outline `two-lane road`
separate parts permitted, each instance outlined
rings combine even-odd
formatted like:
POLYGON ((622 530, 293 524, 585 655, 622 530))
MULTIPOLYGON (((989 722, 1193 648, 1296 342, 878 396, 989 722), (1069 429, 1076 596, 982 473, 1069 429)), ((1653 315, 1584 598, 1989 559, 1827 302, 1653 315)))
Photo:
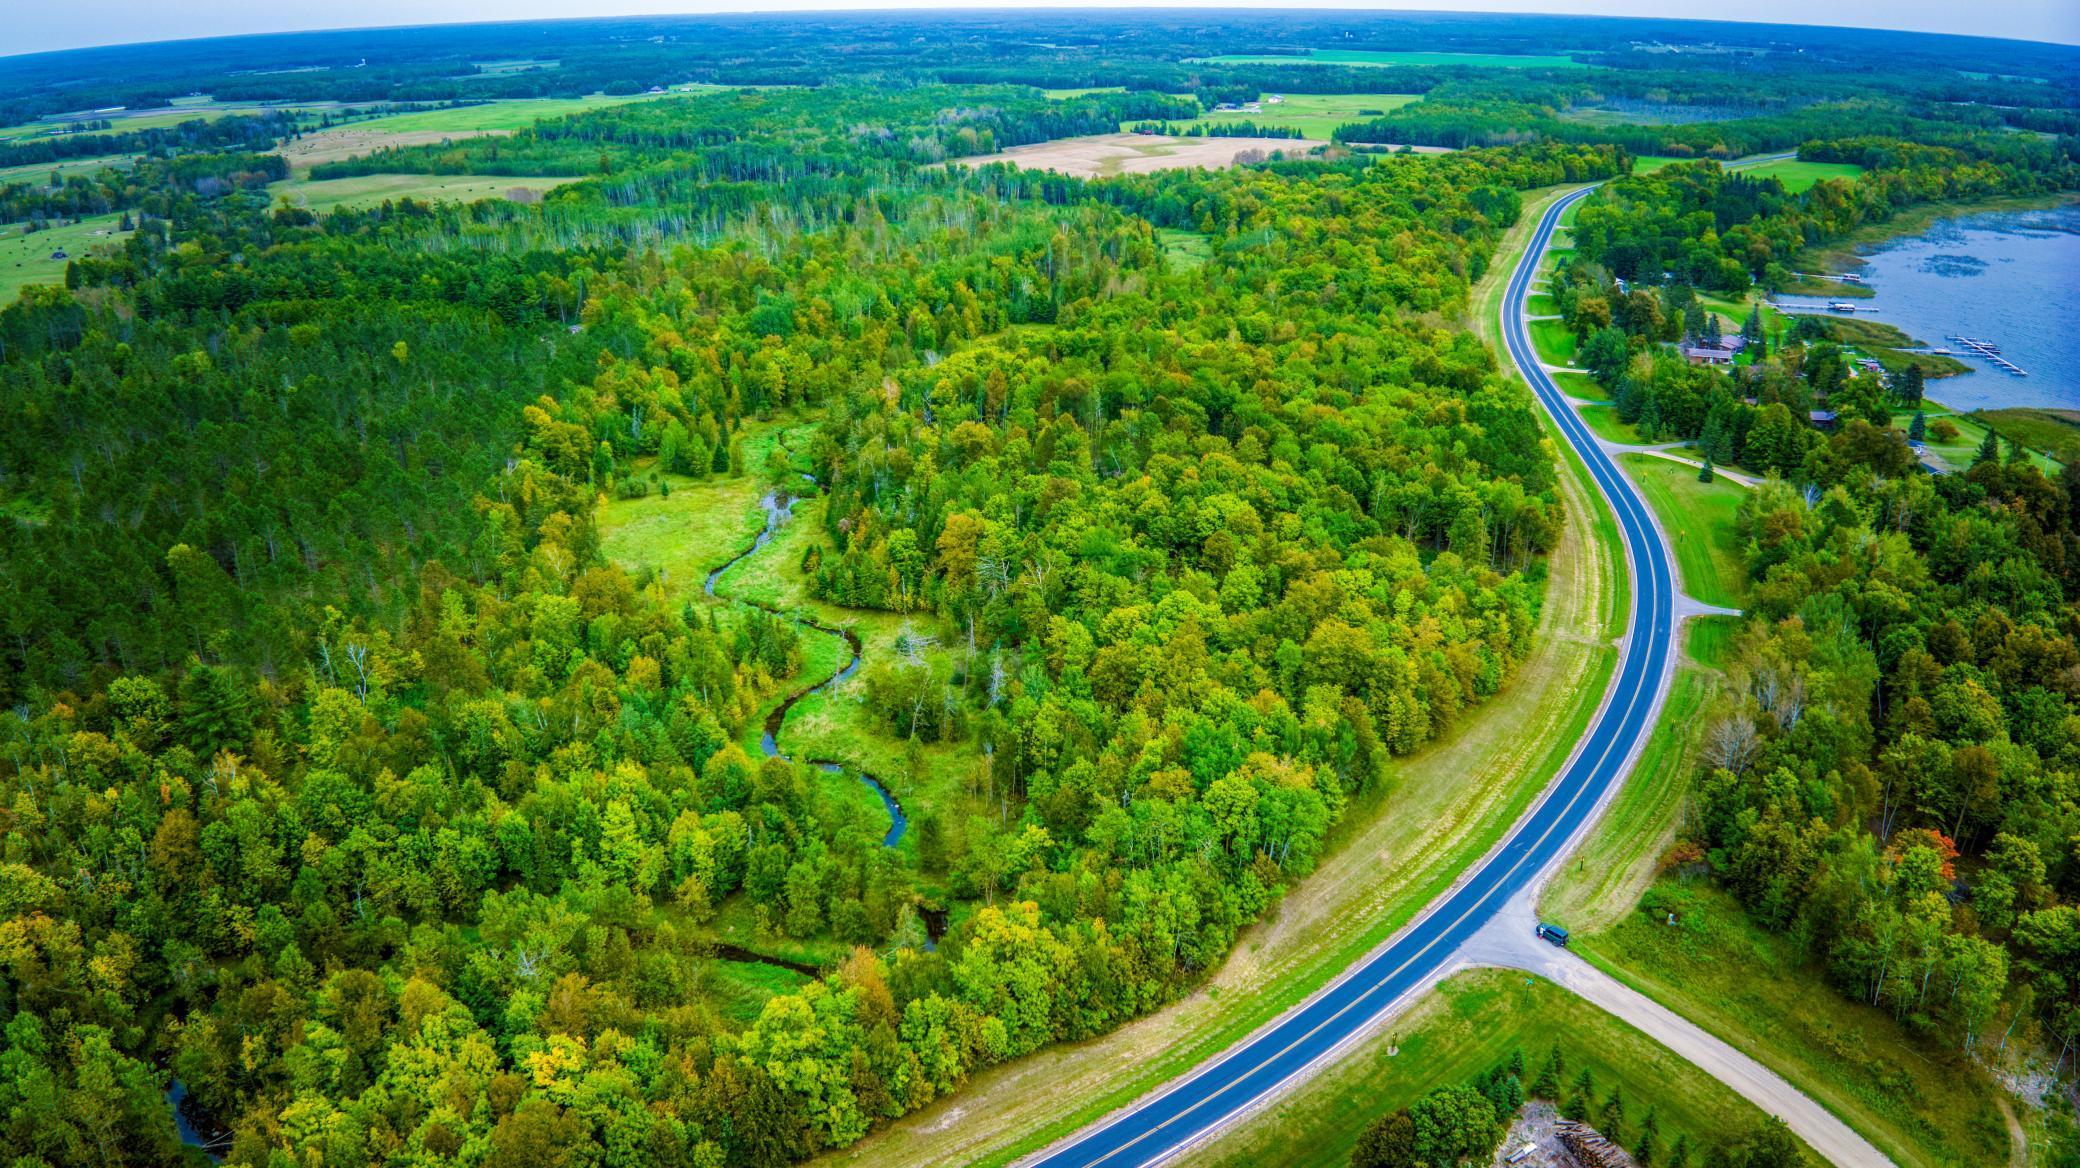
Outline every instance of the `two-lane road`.
POLYGON ((1410 925, 1304 1003, 1166 1088, 1055 1144, 1029 1160, 1037 1168, 1123 1168, 1160 1163, 1244 1113, 1366 1029, 1411 991, 1434 979, 1468 938, 1566 852, 1625 774, 1653 719, 1669 670, 1677 595, 1670 557, 1645 505, 1542 369, 1521 317, 1533 277, 1564 209, 1588 193, 1586 189, 1556 201, 1545 213, 1506 290, 1503 329, 1508 351, 1567 442, 1578 454, 1616 515, 1635 583, 1624 657, 1608 696, 1574 754, 1538 802, 1473 872, 1410 925))

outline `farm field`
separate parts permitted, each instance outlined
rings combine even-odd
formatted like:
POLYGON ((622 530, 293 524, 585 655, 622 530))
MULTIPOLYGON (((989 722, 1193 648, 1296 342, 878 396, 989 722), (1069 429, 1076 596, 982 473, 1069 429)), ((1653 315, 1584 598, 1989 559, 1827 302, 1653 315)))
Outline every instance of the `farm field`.
POLYGON ((1130 173, 1143 173, 1189 167, 1220 169, 1234 164, 1237 155, 1249 150, 1303 154, 1328 143, 1303 139, 1265 138, 1192 138, 1122 133, 1063 139, 1017 147, 989 155, 959 159, 960 164, 974 166, 1006 161, 1024 168, 1051 171, 1083 178, 1130 173))
POLYGON ((31 285, 61 283, 64 279, 68 260, 50 258, 54 252, 63 251, 68 257, 77 256, 95 245, 116 242, 122 237, 116 230, 121 216, 113 214, 25 234, 21 223, 0 227, 0 305, 12 302, 23 288, 31 285))
POLYGON ((1483 68, 1586 68, 1568 57, 1551 55, 1312 49, 1305 56, 1290 54, 1232 54, 1192 59, 1186 63, 1229 64, 1321 64, 1399 66, 1462 66, 1483 68))
POLYGON ((514 192, 525 191, 535 195, 578 179, 568 176, 445 176, 414 174, 376 174, 314 181, 293 179, 269 185, 269 194, 314 211, 376 205, 386 201, 409 198, 424 201, 472 202, 492 198, 512 198, 514 192))
POLYGON ((1264 103, 1260 112, 1223 111, 1211 112, 1193 119, 1168 122, 1175 127, 1209 127, 1242 123, 1297 130, 1308 138, 1328 140, 1338 126, 1378 117, 1389 111, 1421 100, 1421 95, 1401 94, 1283 94, 1277 104, 1264 103))
POLYGON ((71 159, 54 162, 25 164, 11 167, 0 167, 0 184, 28 181, 35 182, 47 182, 55 174, 61 182, 66 176, 77 174, 90 174, 109 167, 128 166, 136 160, 137 155, 125 154, 81 159, 71 159))

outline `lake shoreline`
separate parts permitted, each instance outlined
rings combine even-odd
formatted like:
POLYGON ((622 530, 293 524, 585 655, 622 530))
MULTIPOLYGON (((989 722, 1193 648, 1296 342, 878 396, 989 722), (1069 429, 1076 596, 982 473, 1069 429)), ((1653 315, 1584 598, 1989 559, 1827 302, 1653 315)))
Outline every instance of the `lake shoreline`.
POLYGON ((1827 269, 1837 271, 1854 271, 1868 265, 1867 254, 1897 240, 1924 235, 1940 220, 1991 214, 2054 210, 2069 206, 2080 206, 2080 192, 2062 192, 2035 196, 2005 196, 1966 201, 1917 204, 1879 223, 1867 224, 1842 239, 1820 246, 1806 248, 1793 259, 1798 270, 1827 269))

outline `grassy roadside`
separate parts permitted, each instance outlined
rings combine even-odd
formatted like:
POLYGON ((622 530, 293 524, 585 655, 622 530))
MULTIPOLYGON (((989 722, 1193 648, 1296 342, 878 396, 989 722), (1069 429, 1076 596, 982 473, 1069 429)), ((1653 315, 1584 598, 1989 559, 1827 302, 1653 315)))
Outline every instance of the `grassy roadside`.
POLYGON ((1599 1099, 1620 1086, 1635 1126, 1653 1106, 1663 1149, 1681 1134, 1695 1153, 1761 1121, 1762 1113, 1728 1088, 1621 1021, 1547 981, 1512 971, 1479 968, 1454 974, 1395 1023, 1392 1040, 1374 1040, 1269 1107, 1179 1161, 1202 1168, 1238 1168, 1275 1163, 1300 1168, 1343 1168, 1361 1131, 1373 1118, 1413 1102, 1434 1086, 1463 1082, 1521 1051, 1533 1076, 1554 1046, 1563 1050, 1569 1080, 1585 1066, 1593 1074, 1599 1099))
POLYGON ((1657 875, 1659 860, 1675 837, 1695 774, 1699 737, 1695 730, 1723 686, 1720 671, 1697 660, 1735 619, 1715 617, 1691 621, 1686 632, 1686 655, 1674 673, 1668 699, 1635 767, 1603 817, 1540 896, 1540 916, 1582 931, 1609 927, 1628 914, 1657 875))
POLYGON ((1577 937, 1576 949, 1600 968, 1750 1055, 1825 1106, 1904 1168, 1960 1168, 2005 1163, 2009 1147, 1992 1079, 1955 1050, 1937 1050, 1909 1035, 1888 1013, 1845 999, 1824 985, 1822 971, 1804 960, 1792 938, 1762 932, 1730 896, 1702 881, 1687 884, 1665 879, 1650 891, 1657 909, 1678 913, 1678 924, 1667 926, 1663 915, 1632 912, 1609 931, 1577 937))
POLYGON ((1711 483, 1699 482, 1697 468, 1649 455, 1625 454, 1617 460, 1656 513, 1673 549, 1684 593, 1695 599, 1721 607, 1741 607, 1746 571, 1735 527, 1736 513, 1747 489, 1718 475, 1711 483))
MULTIPOLYGON (((1265 920, 1245 932, 1233 953, 1198 993, 1090 1043, 1050 1049, 978 1076, 960 1092, 821 1162, 863 1165, 1001 1164, 1044 1145, 1140 1095, 1224 1049, 1307 996, 1389 936, 1456 880, 1522 813, 1567 755, 1600 702, 1616 658, 1610 643, 1625 613, 1615 525, 1587 492, 1585 471, 1570 457, 1563 481, 1571 523, 1549 562, 1537 645, 1504 694, 1486 704, 1442 741, 1396 763, 1392 781, 1350 807, 1321 866, 1291 889, 1265 920)), ((1539 211, 1530 208, 1471 302, 1489 307, 1477 320, 1493 321, 1503 284, 1539 211)), ((1492 322, 1480 330, 1493 342, 1492 322)))

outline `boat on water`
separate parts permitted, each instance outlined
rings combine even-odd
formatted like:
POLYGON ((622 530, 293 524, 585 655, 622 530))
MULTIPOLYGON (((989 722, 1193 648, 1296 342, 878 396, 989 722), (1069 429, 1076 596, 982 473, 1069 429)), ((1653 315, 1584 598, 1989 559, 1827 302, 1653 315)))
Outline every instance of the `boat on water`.
POLYGON ((1856 311, 1856 307, 1853 303, 1846 301, 1832 301, 1827 304, 1828 310, 1843 313, 1852 314, 1856 311))

